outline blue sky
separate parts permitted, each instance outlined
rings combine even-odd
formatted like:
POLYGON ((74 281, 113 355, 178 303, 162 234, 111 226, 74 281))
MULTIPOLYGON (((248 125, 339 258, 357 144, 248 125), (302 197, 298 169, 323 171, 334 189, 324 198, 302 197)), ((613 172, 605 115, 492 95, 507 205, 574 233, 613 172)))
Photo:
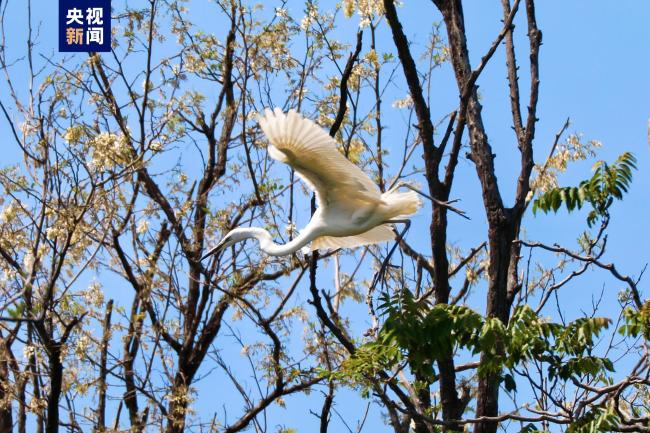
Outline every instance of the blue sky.
MULTIPOLYGON (((540 55, 541 83, 535 151, 537 163, 546 156, 555 135, 567 117, 571 118, 570 132, 583 134, 585 140, 594 139, 604 142, 597 158, 610 161, 627 149, 638 157, 638 168, 631 191, 623 202, 613 205, 607 261, 615 261, 622 273, 636 275, 650 259, 647 248, 650 241, 648 226, 650 195, 650 156, 648 144, 648 121, 650 117, 650 2, 642 0, 621 2, 577 0, 573 1, 542 0, 537 3, 538 24, 543 33, 543 44, 540 55)), ((495 153, 499 180, 506 203, 511 203, 515 173, 512 168, 518 161, 510 115, 502 46, 479 80, 485 123, 495 153)), ((481 242, 485 236, 484 220, 476 175, 472 164, 463 159, 459 166, 459 174, 451 198, 461 198, 460 206, 473 218, 470 222, 451 216, 450 242, 468 248, 481 242)), ((501 11, 496 2, 471 0, 464 3, 469 48, 473 64, 484 54, 501 28, 501 11)), ((584 215, 560 212, 559 216, 527 215, 524 224, 526 236, 534 240, 572 245, 583 227, 584 215)), ((423 47, 433 22, 442 20, 429 1, 404 0, 398 12, 415 51, 419 52, 423 47)), ((613 312, 616 292, 622 287, 602 273, 590 272, 583 281, 584 287, 573 286, 561 296, 567 310, 575 314, 590 295, 604 285, 613 312)), ((306 410, 320 410, 318 398, 312 402, 290 398, 290 417, 281 409, 273 409, 271 425, 285 424, 303 431, 313 431, 316 421, 306 410)), ((449 66, 444 66, 437 74, 433 85, 432 112, 435 119, 455 109, 457 91, 449 66)), ((41 48, 47 52, 56 50, 56 1, 33 1, 34 20, 43 22, 40 28, 41 48)), ((7 11, 14 14, 3 31, 7 34, 9 51, 18 57, 24 50, 25 14, 22 1, 12 0, 7 11)), ((524 14, 520 13, 516 23, 522 89, 527 88, 527 46, 524 14)), ((401 139, 406 125, 402 111, 386 108, 387 138, 401 139)), ((352 419, 362 410, 363 404, 354 392, 346 391, 337 400, 336 408, 352 419)), ((204 16, 205 30, 221 34, 223 29, 210 23, 216 8, 207 2, 195 1, 190 4, 193 14, 204 16)), ((592 161, 573 165, 560 182, 572 185, 589 176, 592 161)), ((408 238, 423 251, 428 246, 418 240, 418 230, 427 230, 427 217, 422 213, 414 218, 414 227, 408 238)), ((356 26, 357 17, 344 21, 338 34, 351 42, 356 26)), ((21 160, 12 142, 4 141, 2 149, 10 148, 2 164, 21 160)), ((379 38, 379 50, 392 51, 392 40, 384 27, 379 38)), ((382 423, 375 410, 365 431, 378 431, 382 423)), ((288 8, 300 17, 304 6, 299 2, 290 2, 288 8)), ((388 91, 395 98, 405 95, 406 86, 398 86, 388 91)), ((0 121, 0 136, 8 137, 7 123, 0 121)), ((474 307, 480 311, 482 292, 476 294, 474 307)), ((213 403, 210 398, 199 403, 207 410, 213 403)), ((4 98, 5 87, 0 83, 0 97, 4 98)), ((323 0, 321 10, 332 3, 323 0)), ((308 296, 304 292, 298 299, 305 300, 308 296)), ((265 2, 270 9, 274 2, 265 2)), ((367 324, 356 323, 361 329, 367 324)), ((123 2, 114 0, 114 6, 123 2)))

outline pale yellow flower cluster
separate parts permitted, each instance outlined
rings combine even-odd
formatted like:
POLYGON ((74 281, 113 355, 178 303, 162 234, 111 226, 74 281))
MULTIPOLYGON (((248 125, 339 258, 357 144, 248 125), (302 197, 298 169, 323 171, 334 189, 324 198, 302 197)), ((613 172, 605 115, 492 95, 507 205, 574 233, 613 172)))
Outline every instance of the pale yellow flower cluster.
POLYGON ((53 227, 48 227, 46 230, 46 238, 51 241, 54 241, 57 237, 61 236, 65 236, 67 233, 65 228, 60 226, 51 226, 53 227))
POLYGON ((295 318, 301 322, 305 323, 309 320, 309 315, 305 309, 299 306, 297 306, 288 309, 280 315, 284 319, 290 319, 295 318))
MULTIPOLYGON (((264 71, 269 72, 275 70, 280 70, 291 69, 297 65, 288 47, 289 37, 290 31, 287 19, 281 18, 278 22, 271 26, 263 29, 257 34, 253 36, 253 43, 249 49, 249 60, 251 69, 256 80, 260 78, 260 73, 264 71)), ((316 17, 315 12, 312 12, 303 18, 304 25, 310 25, 311 21, 316 17)))
POLYGON ((343 5, 343 10, 346 17, 349 18, 354 14, 356 8, 356 4, 355 0, 344 0, 343 5))
MULTIPOLYGON (((65 131, 62 138, 69 144, 84 144, 85 151, 87 151, 91 158, 90 165, 91 169, 98 171, 103 171, 110 170, 119 165, 123 165, 129 162, 131 158, 131 152, 125 136, 105 132, 89 138, 87 131, 81 126, 72 126, 65 131)), ((162 150, 162 145, 158 142, 152 142, 151 146, 152 150, 157 151, 162 150)))
POLYGON ((185 68, 188 72, 193 73, 200 72, 206 69, 206 65, 202 58, 191 53, 187 53, 184 58, 184 64, 185 68))
POLYGON ((356 10, 359 13, 360 19, 359 25, 361 28, 366 27, 371 24, 372 18, 383 15, 384 11, 382 0, 345 0, 343 3, 343 11, 346 17, 350 18, 356 10))
POLYGON ((353 67, 352 72, 349 79, 348 86, 349 90, 355 91, 359 89, 362 83, 361 79, 365 78, 374 77, 376 73, 375 67, 371 68, 365 63, 358 63, 353 67))
POLYGON ((74 349, 74 353, 78 360, 84 360, 90 347, 91 342, 89 337, 85 334, 80 334, 77 338, 75 342, 74 349))
POLYGON ((19 207, 18 202, 12 201, 5 207, 0 211, 0 223, 11 223, 16 217, 18 215, 19 207))
POLYGON ((308 5, 307 13, 301 20, 300 26, 303 31, 307 31, 311 26, 311 25, 317 17, 318 11, 317 7, 313 3, 308 5))
POLYGON ((82 292, 82 296, 87 304, 92 305, 98 308, 102 306, 104 302, 104 294, 101 283, 97 281, 93 281, 86 290, 82 292))
POLYGON ((140 235, 144 234, 148 231, 149 227, 149 221, 145 219, 141 219, 137 224, 136 228, 136 232, 140 235))
POLYGON ((567 138, 566 142, 559 145, 554 153, 544 164, 535 166, 533 170, 534 176, 530 183, 530 191, 526 200, 531 200, 533 196, 536 192, 546 192, 554 188, 558 187, 558 175, 565 172, 569 163, 588 159, 595 156, 595 150, 601 147, 602 143, 596 140, 591 140, 585 143, 581 141, 582 136, 579 134, 572 134, 567 138))
POLYGON ((159 152, 163 150, 163 145, 161 141, 160 141, 154 140, 156 141, 152 141, 150 145, 150 149, 155 152, 159 152))
POLYGON ((91 166, 98 171, 103 171, 110 170, 119 165, 127 164, 130 160, 131 153, 126 140, 124 136, 111 133, 101 133, 90 140, 89 145, 91 153, 91 166))
POLYGON ((25 121, 19 125, 19 127, 23 136, 26 137, 33 135, 38 131, 38 126, 35 124, 28 121, 25 121))
POLYGON ((392 106, 394 108, 400 109, 411 108, 413 105, 413 101, 410 95, 410 93, 403 98, 393 101, 392 106))
POLYGON ((63 137, 63 138, 67 143, 72 144, 79 143, 82 138, 84 134, 84 129, 80 126, 74 126, 67 129, 63 137))

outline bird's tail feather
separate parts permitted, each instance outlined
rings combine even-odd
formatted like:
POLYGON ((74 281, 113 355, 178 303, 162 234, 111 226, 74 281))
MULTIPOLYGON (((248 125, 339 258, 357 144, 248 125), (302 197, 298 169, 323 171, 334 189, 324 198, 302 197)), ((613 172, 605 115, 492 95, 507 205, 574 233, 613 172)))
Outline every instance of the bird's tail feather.
POLYGON ((382 201, 387 203, 393 214, 392 219, 404 218, 414 214, 422 206, 422 202, 417 193, 413 191, 405 192, 389 191, 382 194, 382 201))

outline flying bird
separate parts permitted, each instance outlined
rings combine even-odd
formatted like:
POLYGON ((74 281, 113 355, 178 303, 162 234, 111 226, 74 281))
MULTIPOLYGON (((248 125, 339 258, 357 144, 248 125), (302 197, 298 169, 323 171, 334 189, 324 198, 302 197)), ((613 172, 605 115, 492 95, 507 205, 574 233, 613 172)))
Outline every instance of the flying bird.
POLYGON ((259 118, 259 124, 270 143, 267 148, 271 157, 292 167, 304 183, 315 192, 317 208, 307 226, 293 239, 284 245, 276 244, 267 230, 254 227, 233 229, 213 248, 203 258, 207 257, 235 243, 250 238, 258 239, 260 250, 271 256, 281 256, 291 254, 303 248, 305 252, 323 249, 350 248, 393 240, 397 237, 391 223, 404 222, 405 218, 416 213, 422 203, 415 191, 397 192, 398 187, 409 185, 400 184, 386 192, 382 193, 374 182, 357 166, 344 157, 337 149, 335 140, 316 124, 292 110, 285 114, 278 107, 274 111, 266 109, 265 114, 259 118))

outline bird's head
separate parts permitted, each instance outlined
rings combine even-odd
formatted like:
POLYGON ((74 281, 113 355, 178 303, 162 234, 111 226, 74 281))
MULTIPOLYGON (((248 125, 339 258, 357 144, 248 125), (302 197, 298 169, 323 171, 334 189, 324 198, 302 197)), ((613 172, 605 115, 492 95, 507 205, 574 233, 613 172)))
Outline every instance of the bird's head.
POLYGON ((212 255, 217 253, 234 244, 249 238, 258 238, 264 235, 263 230, 256 228, 244 228, 240 227, 232 230, 225 235, 218 244, 206 253, 202 258, 202 260, 212 255))

